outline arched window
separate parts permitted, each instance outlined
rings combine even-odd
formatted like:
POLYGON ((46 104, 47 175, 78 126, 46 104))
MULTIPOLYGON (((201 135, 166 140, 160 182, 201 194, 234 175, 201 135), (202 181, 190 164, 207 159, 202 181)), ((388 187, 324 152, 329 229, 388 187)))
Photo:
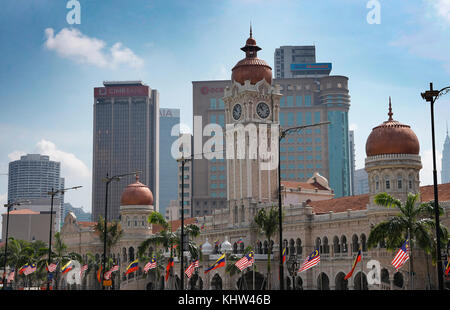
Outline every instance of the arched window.
POLYGON ((325 235, 325 237, 323 237, 323 253, 325 254, 329 254, 329 250, 328 239, 325 235))
POLYGON ((384 178, 385 182, 385 188, 386 190, 390 190, 391 189, 391 185, 389 176, 386 175, 384 178))
POLYGON ((134 248, 132 247, 130 247, 128 253, 129 251, 129 262, 133 261, 134 259, 134 248))
POLYGON ((322 245, 320 237, 317 237, 315 243, 315 248, 320 250, 318 251, 321 253, 323 253, 322 245))
POLYGON ((302 255, 302 243, 300 238, 297 238, 296 243, 296 249, 297 255, 302 255))
POLYGON ((244 222, 245 216, 245 209, 243 204, 241 207, 241 209, 240 222, 244 222))
POLYGON ((289 252, 291 256, 294 255, 295 255, 295 241, 292 239, 290 239, 289 244, 289 252))
POLYGON ((333 250, 335 254, 340 253, 341 250, 340 247, 339 239, 336 235, 333 239, 333 250))
POLYGON ((268 244, 267 239, 265 242, 264 240, 263 254, 267 254, 268 252, 268 244))
POLYGON ((129 217, 128 216, 126 217, 127 223, 127 227, 130 227, 131 225, 131 223, 129 217))
POLYGON ((399 174, 397 177, 397 187, 400 191, 402 189, 403 185, 402 180, 402 176, 399 174))
POLYGON ((145 218, 143 215, 141 218, 141 226, 145 227, 145 218))
POLYGON ((123 262, 126 262, 127 260, 127 251, 125 247, 123 247, 122 252, 123 262))
POLYGON ((138 225, 138 221, 136 215, 134 218, 134 227, 137 227, 138 225))
POLYGON ((242 242, 241 244, 240 242, 239 253, 242 253, 243 255, 244 251, 244 242, 242 242))
POLYGON ((409 190, 413 190, 413 175, 411 174, 409 174, 408 179, 408 188, 409 190))
POLYGON ((379 178, 377 174, 375 177, 375 190, 378 191, 379 189, 379 178))
POLYGON ((361 236, 361 243, 362 251, 365 252, 367 251, 366 236, 367 235, 363 234, 361 236))
POLYGON ((234 223, 238 223, 238 206, 235 206, 234 209, 234 223))
POLYGON ((341 236, 341 252, 344 253, 348 253, 348 249, 347 240, 345 235, 341 236))
POLYGON ((357 252, 359 250, 359 246, 358 237, 355 233, 352 237, 352 250, 353 252, 357 252))
POLYGON ((233 254, 237 254, 238 250, 237 249, 238 247, 236 241, 233 245, 233 254))
POLYGON ((257 243, 257 249, 256 253, 259 254, 263 254, 262 249, 262 243, 263 242, 259 241, 257 243))
POLYGON ((274 242, 272 239, 270 242, 270 250, 273 255, 273 250, 274 242))

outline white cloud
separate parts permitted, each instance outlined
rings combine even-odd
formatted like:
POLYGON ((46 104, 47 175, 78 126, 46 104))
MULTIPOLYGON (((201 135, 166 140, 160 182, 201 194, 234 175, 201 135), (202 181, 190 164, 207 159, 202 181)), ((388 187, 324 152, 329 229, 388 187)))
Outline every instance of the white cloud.
POLYGON ((432 5, 438 16, 442 18, 448 22, 450 22, 450 0, 426 0, 432 5))
MULTIPOLYGON (((421 152, 421 156, 422 166, 423 166, 420 172, 420 186, 430 185, 434 184, 433 177, 433 157, 432 150, 430 149, 421 152)), ((438 183, 441 183, 441 175, 442 153, 436 150, 436 166, 438 183)))
POLYGON ((355 123, 351 123, 349 126, 349 130, 356 131, 358 129, 358 125, 355 123))
POLYGON ((72 176, 78 178, 87 178, 91 176, 91 174, 88 168, 81 160, 77 158, 74 154, 65 152, 57 148, 53 142, 43 139, 37 143, 36 148, 36 152, 43 155, 49 155, 50 159, 56 161, 61 162, 61 175, 64 177, 68 176, 72 176))
POLYGON ((22 151, 13 151, 12 153, 8 154, 8 157, 10 160, 11 161, 19 160, 22 155, 26 155, 26 153, 22 151))
POLYGON ((0 206, 4 206, 7 202, 7 193, 3 194, 0 194, 0 206))
POLYGON ((74 28, 71 29, 65 28, 55 35, 53 28, 47 28, 45 31, 46 40, 45 47, 50 50, 54 50, 59 56, 81 63, 93 65, 100 67, 104 67, 115 68, 119 65, 124 64, 135 68, 142 67, 143 61, 140 57, 136 56, 132 50, 124 46, 119 42, 115 43, 108 51, 104 51, 106 44, 105 42, 99 39, 90 37, 83 34, 78 30, 74 28))

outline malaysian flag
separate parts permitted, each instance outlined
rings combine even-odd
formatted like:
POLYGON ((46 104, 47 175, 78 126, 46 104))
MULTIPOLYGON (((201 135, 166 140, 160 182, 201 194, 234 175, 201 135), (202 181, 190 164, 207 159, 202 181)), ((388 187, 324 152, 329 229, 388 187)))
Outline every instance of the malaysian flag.
POLYGON ((409 239, 407 239, 397 253, 392 261, 392 264, 397 271, 398 271, 409 258, 409 239))
POLYGON ((241 271, 246 268, 252 266, 254 262, 254 253, 255 252, 251 251, 235 263, 235 266, 241 270, 241 271))
POLYGON ((27 275, 28 275, 36 271, 36 264, 34 263, 30 265, 24 270, 24 274, 27 275))
POLYGON ((105 280, 109 280, 111 276, 112 272, 117 271, 119 270, 119 266, 118 265, 114 265, 111 269, 104 274, 104 278, 105 280))
POLYGON ((57 267, 57 262, 56 264, 54 263, 50 263, 52 264, 48 265, 48 262, 46 268, 48 272, 53 272, 55 271, 57 267))
POLYGON ((300 267, 300 270, 299 268, 298 273, 305 271, 317 265, 320 261, 320 257, 319 250, 317 249, 315 249, 307 258, 302 264, 300 267))
POLYGON ((7 279, 7 281, 8 283, 14 281, 15 271, 13 270, 9 275, 7 279))
POLYGON ((80 270, 80 277, 82 277, 84 273, 88 268, 88 265, 86 264, 82 266, 80 270))
POLYGON ((185 271, 185 273, 189 279, 191 277, 195 269, 195 268, 199 267, 199 262, 198 260, 194 260, 188 267, 185 271))
POLYGON ((157 264, 156 259, 153 257, 144 267, 144 272, 146 273, 151 269, 156 268, 157 264))

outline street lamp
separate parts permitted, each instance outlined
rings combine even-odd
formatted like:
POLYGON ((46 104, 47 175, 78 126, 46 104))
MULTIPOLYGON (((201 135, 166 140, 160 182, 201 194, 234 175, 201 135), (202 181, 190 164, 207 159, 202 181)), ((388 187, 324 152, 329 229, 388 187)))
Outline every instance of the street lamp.
POLYGON ((105 271, 106 257, 106 251, 107 229, 107 214, 108 196, 108 192, 109 184, 113 181, 120 181, 121 177, 132 175, 136 175, 140 172, 138 171, 135 172, 117 175, 110 177, 109 178, 108 172, 106 176, 106 177, 101 180, 106 183, 106 188, 105 205, 104 226, 104 244, 103 259, 102 270, 103 268, 102 275, 102 287, 103 291, 105 289, 104 282, 104 277, 106 270, 105 271))
POLYGON ((283 240, 282 235, 282 212, 281 189, 281 168, 280 161, 281 163, 280 157, 281 149, 280 151, 281 140, 287 135, 293 133, 299 133, 303 128, 318 126, 332 123, 329 121, 325 122, 321 122, 309 125, 298 126, 285 129, 283 130, 280 126, 280 131, 278 147, 278 193, 279 215, 279 238, 280 264, 279 268, 280 280, 280 290, 284 290, 284 273, 282 251, 282 244, 283 240))
POLYGON ((16 206, 14 205, 18 206, 24 203, 29 203, 28 199, 24 201, 19 201, 13 202, 7 201, 9 202, 3 206, 7 208, 7 212, 6 231, 5 252, 4 255, 4 269, 2 281, 3 285, 3 289, 5 289, 5 282, 6 270, 7 258, 8 238, 9 219, 9 215, 11 207, 16 206))
POLYGON ((182 180, 181 206, 181 227, 180 246, 180 270, 181 290, 184 290, 184 170, 185 164, 186 162, 191 160, 191 158, 185 158, 183 155, 181 158, 176 161, 181 162, 182 174, 181 176, 182 180))
MULTIPOLYGON (((51 200, 50 219, 50 225, 49 240, 48 261, 48 265, 52 264, 51 263, 51 255, 52 235, 52 226, 53 216, 52 218, 53 212, 53 206, 54 196, 58 194, 63 194, 67 191, 69 190, 81 188, 83 186, 76 186, 74 187, 62 189, 54 190, 54 187, 50 192, 46 193, 51 196, 51 200)), ((49 275, 50 271, 48 271, 47 274, 47 290, 51 289, 50 288, 50 286, 49 275)))
POLYGON ((439 227, 440 229, 439 216, 438 189, 437 182, 436 160, 435 147, 434 118, 434 103, 440 96, 450 92, 450 86, 444 88, 440 90, 433 90, 433 83, 430 83, 430 89, 421 94, 421 96, 425 101, 430 102, 431 112, 431 120, 432 140, 433 162, 433 170, 434 192, 434 207, 435 213, 436 241, 437 245, 436 249, 437 253, 437 261, 438 283, 439 290, 443 290, 444 283, 443 282, 443 274, 441 253, 440 238, 440 234, 439 227))

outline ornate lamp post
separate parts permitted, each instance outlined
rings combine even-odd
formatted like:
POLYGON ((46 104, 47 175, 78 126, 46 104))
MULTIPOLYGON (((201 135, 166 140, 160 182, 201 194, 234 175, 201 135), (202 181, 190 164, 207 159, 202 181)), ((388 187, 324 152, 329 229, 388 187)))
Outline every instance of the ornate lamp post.
POLYGON ((110 177, 109 178, 108 173, 107 173, 106 177, 101 180, 106 183, 106 189, 105 204, 104 225, 104 244, 103 259, 102 270, 103 268, 102 275, 102 289, 105 290, 104 281, 104 277, 106 270, 105 271, 106 259, 106 247, 107 241, 106 243, 107 237, 107 216, 108 196, 108 192, 109 184, 113 181, 119 181, 122 177, 131 175, 135 175, 140 172, 136 170, 136 172, 124 174, 117 175, 110 177))
POLYGON ((435 143, 434 120, 434 104, 437 99, 450 91, 450 86, 444 88, 440 90, 433 90, 433 83, 430 83, 430 89, 421 94, 421 96, 425 101, 430 102, 431 114, 432 145, 433 157, 433 170, 434 192, 434 202, 436 234, 436 241, 437 245, 436 249, 437 253, 437 261, 438 283, 439 290, 443 290, 444 285, 443 278, 442 259, 440 242, 439 219, 439 209, 438 194, 437 177, 436 164, 435 143))
POLYGON ((332 123, 329 121, 325 122, 321 122, 309 125, 300 126, 288 128, 283 130, 280 126, 280 131, 278 147, 278 193, 279 215, 279 238, 280 264, 279 268, 280 280, 280 290, 284 290, 284 273, 282 253, 282 244, 283 240, 282 235, 282 210, 281 187, 281 162, 280 157, 281 149, 280 151, 281 140, 286 137, 286 135, 293 133, 299 133, 303 129, 309 127, 313 127, 332 123))
POLYGON ((3 206, 7 208, 7 213, 6 230, 5 234, 6 234, 5 246, 4 259, 4 269, 2 282, 3 284, 3 289, 5 289, 6 266, 7 262, 7 257, 8 239, 9 219, 10 210, 13 206, 17 205, 18 206, 24 203, 29 203, 29 201, 19 201, 13 202, 7 201, 9 202, 3 206))
MULTIPOLYGON (((54 190, 54 187, 50 192, 46 193, 51 196, 51 200, 50 219, 49 240, 48 261, 48 265, 52 264, 51 263, 51 255, 52 239, 52 235, 53 217, 52 219, 53 212, 53 208, 54 196, 58 194, 62 194, 62 195, 67 191, 69 190, 81 188, 83 186, 76 186, 74 187, 62 189, 54 190)), ((50 288, 50 281, 49 277, 50 271, 48 271, 47 274, 47 290, 51 289, 50 288)))

